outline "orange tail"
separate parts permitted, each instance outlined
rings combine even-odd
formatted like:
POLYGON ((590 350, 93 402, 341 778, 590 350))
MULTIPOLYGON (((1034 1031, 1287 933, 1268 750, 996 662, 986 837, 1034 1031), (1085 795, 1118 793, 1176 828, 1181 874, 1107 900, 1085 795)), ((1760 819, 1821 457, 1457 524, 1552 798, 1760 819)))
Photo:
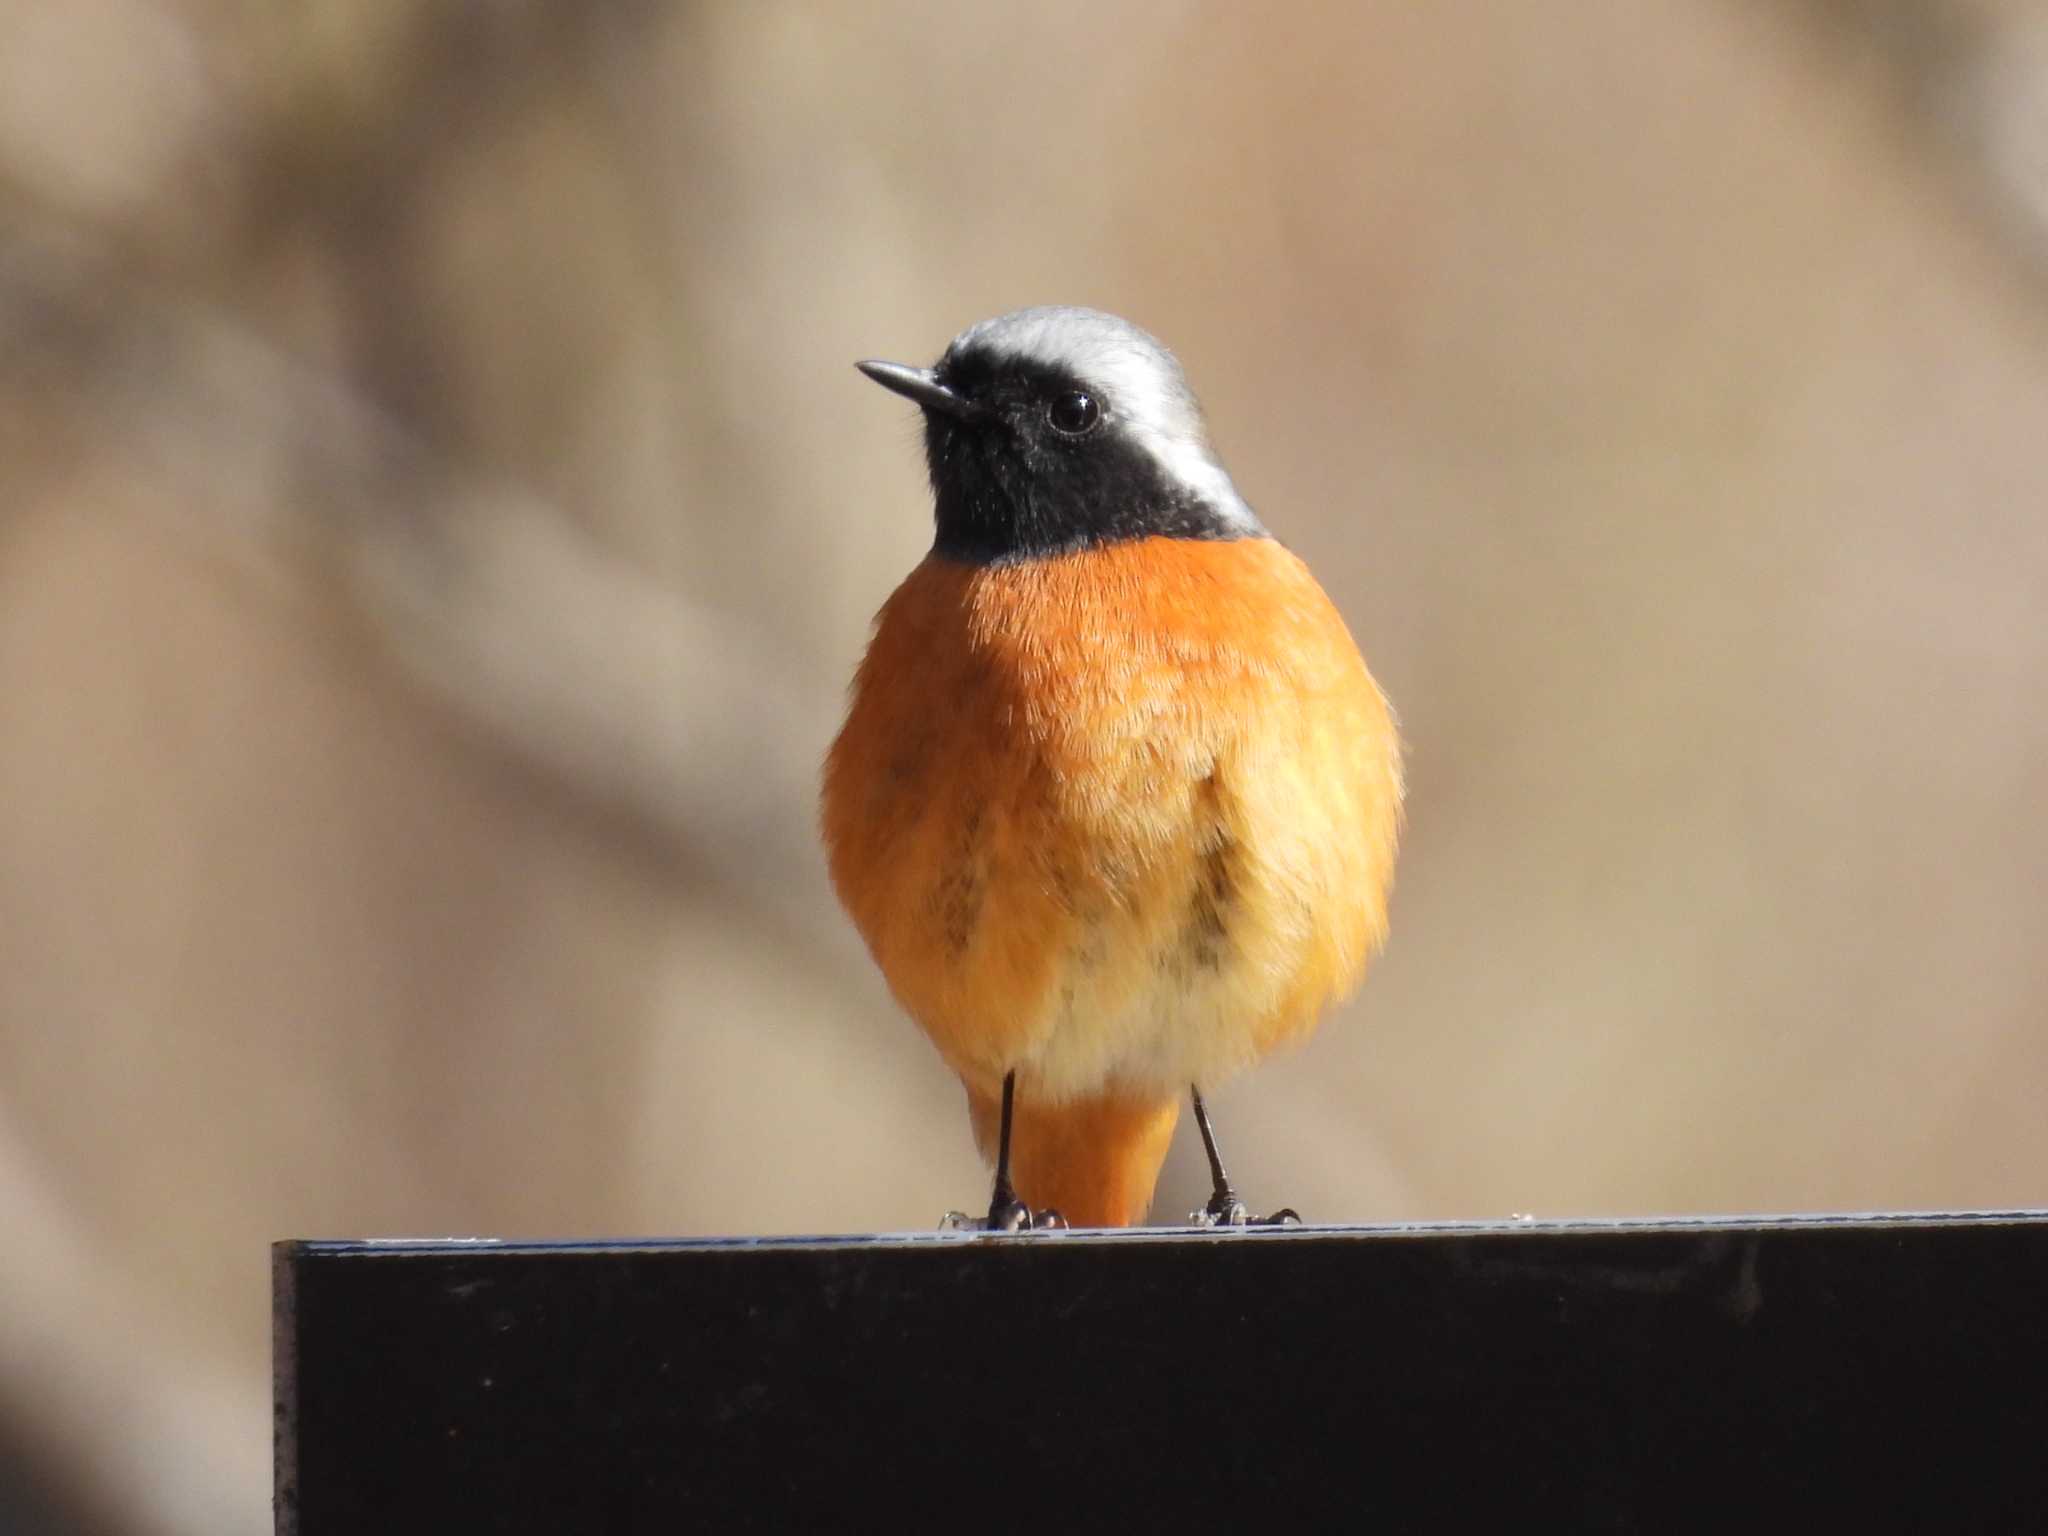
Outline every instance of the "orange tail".
MULTIPOLYGON (((1035 1210, 1051 1207, 1074 1226, 1127 1226, 1141 1219, 1150 1203, 1179 1113, 1178 1096, 1161 1101, 1096 1096, 1057 1105, 1034 1103, 1020 1087, 1012 1107, 1011 1174, 1019 1199, 1035 1210)), ((986 1096, 970 1086, 968 1096, 976 1140, 986 1159, 994 1160, 1000 1125, 1000 1093, 986 1096)))

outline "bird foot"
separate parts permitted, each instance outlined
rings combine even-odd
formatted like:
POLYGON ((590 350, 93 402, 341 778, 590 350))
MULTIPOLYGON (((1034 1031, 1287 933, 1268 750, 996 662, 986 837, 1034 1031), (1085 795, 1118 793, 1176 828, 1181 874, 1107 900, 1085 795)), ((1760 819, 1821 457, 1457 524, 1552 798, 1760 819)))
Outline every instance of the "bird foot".
POLYGON ((999 1233, 1030 1231, 1065 1230, 1069 1224, 1057 1210, 1049 1208, 1034 1212, 1021 1202, 1012 1199, 995 1201, 985 1217, 972 1216, 960 1211, 948 1211, 941 1220, 940 1231, 952 1231, 999 1233))
POLYGON ((1301 1225, 1301 1217, 1291 1208, 1282 1208, 1268 1216, 1252 1215, 1245 1204, 1226 1188, 1217 1191, 1206 1205, 1190 1214, 1190 1225, 1205 1229, 1224 1227, 1236 1228, 1266 1226, 1279 1227, 1301 1225))

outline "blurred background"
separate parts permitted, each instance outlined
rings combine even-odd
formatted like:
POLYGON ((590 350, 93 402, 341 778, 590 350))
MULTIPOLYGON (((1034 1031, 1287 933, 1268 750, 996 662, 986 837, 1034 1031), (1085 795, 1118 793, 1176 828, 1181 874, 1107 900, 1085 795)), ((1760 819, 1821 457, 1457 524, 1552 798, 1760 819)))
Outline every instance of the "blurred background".
MULTIPOLYGON (((0 1527, 43 1533, 252 1533, 269 1529, 267 1242, 285 1236, 678 1234, 919 1229, 984 1192, 958 1089, 889 999, 830 895, 814 835, 815 774, 873 612, 930 539, 914 411, 853 373, 858 356, 929 360, 966 323, 1027 302, 1084 302, 1130 315, 1180 351, 1246 496, 1323 577, 1403 714, 1413 796, 1391 948, 1359 997, 1308 1047, 1221 1096, 1220 1133, 1248 1192, 1331 1220, 2045 1204, 2048 829, 2048 12, 2019 0, 1562 0, 1553 4, 685 4, 579 0, 0 0, 0 1527)), ((1184 1133, 1156 1214, 1185 1213, 1205 1187, 1184 1133)))

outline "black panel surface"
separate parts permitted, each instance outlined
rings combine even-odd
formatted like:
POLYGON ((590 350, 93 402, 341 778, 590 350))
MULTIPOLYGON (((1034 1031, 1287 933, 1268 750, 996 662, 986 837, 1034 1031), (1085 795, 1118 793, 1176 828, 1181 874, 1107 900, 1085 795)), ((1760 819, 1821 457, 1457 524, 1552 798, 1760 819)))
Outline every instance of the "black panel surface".
POLYGON ((276 1257, 279 1530, 312 1536, 367 1532, 606 1532, 717 1529, 1181 1529, 1323 1517, 1384 1530, 1557 1523, 1579 1531, 1778 1529, 2048 1530, 2048 1215, 1613 1224, 568 1245, 280 1243, 276 1257))

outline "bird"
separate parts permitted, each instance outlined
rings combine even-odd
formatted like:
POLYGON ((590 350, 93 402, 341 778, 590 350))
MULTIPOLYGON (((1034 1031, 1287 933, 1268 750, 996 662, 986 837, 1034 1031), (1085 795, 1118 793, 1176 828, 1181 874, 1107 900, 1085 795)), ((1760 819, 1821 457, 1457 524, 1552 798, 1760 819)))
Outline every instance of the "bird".
POLYGON ((1179 361, 1150 332, 1098 309, 1045 305, 987 318, 957 335, 932 367, 863 360, 862 374, 920 407, 936 529, 930 550, 879 610, 822 774, 821 822, 831 882, 893 994, 963 1084, 976 1143, 995 1168, 987 1217, 956 1222, 992 1231, 1125 1226, 1145 1219, 1186 1092, 1207 1154, 1212 1192, 1191 1221, 1203 1227, 1298 1221, 1292 1209, 1255 1217, 1226 1174, 1204 1095, 1277 1049, 1306 1038, 1329 1006, 1352 991, 1385 941, 1404 797, 1402 749, 1394 714, 1338 610, 1301 559, 1270 534, 1224 470, 1179 361))

